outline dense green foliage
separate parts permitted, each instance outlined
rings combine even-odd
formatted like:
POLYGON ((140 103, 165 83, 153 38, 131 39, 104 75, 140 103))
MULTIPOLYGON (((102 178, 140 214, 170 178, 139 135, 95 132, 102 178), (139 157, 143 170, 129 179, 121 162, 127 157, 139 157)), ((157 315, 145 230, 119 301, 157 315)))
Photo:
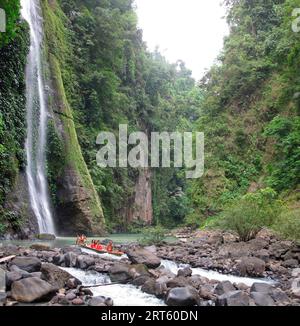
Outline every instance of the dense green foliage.
POLYGON ((139 242, 143 245, 161 245, 164 240, 166 236, 166 231, 163 227, 159 226, 155 226, 157 227, 144 228, 142 232, 142 236, 139 242))
POLYGON ((287 239, 294 241, 300 242, 300 209, 295 209, 297 210, 287 212, 283 212, 283 213, 280 218, 275 224, 273 227, 275 231, 277 231, 279 235, 287 239))
POLYGON ((223 229, 233 231, 237 233, 241 241, 248 241, 256 237, 256 236, 263 227, 271 227, 278 222, 280 216, 283 210, 283 206, 282 202, 276 199, 276 192, 269 188, 267 188, 256 192, 247 194, 240 198, 232 202, 227 206, 225 208, 221 215, 210 224, 223 229))
MULTIPOLYGON (((197 123, 197 128, 205 132, 206 138, 206 170, 204 178, 193 181, 188 190, 194 209, 189 220, 202 220, 221 211, 232 200, 250 192, 267 187, 272 187, 281 196, 289 196, 295 194, 300 182, 300 159, 299 99, 300 82, 299 75, 299 48, 300 33, 292 32, 292 10, 300 5, 296 0, 252 0, 229 0, 225 2, 228 8, 228 21, 230 28, 230 35, 226 38, 223 51, 219 57, 219 63, 212 68, 199 84, 204 93, 204 100, 201 106, 201 116, 197 123)), ((299 201, 299 196, 295 195, 292 200, 299 201)))
POLYGON ((26 131, 25 82, 24 73, 26 61, 26 57, 28 48, 28 32, 27 25, 23 24, 18 26, 18 31, 14 39, 8 44, 0 48, 0 215, 3 214, 2 209, 6 195, 11 189, 20 168, 24 168, 24 146, 26 131))
MULTIPOLYGON (((189 70, 180 62, 171 65, 157 52, 150 54, 146 49, 141 32, 137 27, 137 18, 132 6, 132 0, 86 1, 67 1, 61 0, 60 4, 68 20, 65 24, 70 34, 69 53, 66 60, 61 53, 64 64, 63 80, 66 87, 68 100, 74 110, 74 114, 78 136, 85 160, 90 170, 93 181, 102 201, 107 222, 110 227, 120 230, 128 229, 121 210, 130 204, 138 171, 131 168, 101 169, 96 164, 96 152, 95 139, 100 131, 113 131, 117 136, 119 124, 128 124, 129 131, 144 131, 149 134, 153 131, 175 131, 191 125, 192 120, 198 119, 199 103, 201 97, 189 70), (65 66, 69 67, 67 72, 65 66)), ((169 171, 158 170, 153 172, 153 200, 155 221, 165 224, 173 225, 182 221, 187 211, 187 196, 178 196, 179 190, 184 188, 185 181, 180 171, 173 169, 169 171)))
POLYGON ((1 33, 0 34, 0 48, 5 45, 12 41, 15 37, 18 31, 19 27, 20 26, 16 23, 19 19, 20 13, 20 0, 0 0, 0 7, 3 11, 4 9, 6 19, 5 22, 6 27, 5 32, 1 33))

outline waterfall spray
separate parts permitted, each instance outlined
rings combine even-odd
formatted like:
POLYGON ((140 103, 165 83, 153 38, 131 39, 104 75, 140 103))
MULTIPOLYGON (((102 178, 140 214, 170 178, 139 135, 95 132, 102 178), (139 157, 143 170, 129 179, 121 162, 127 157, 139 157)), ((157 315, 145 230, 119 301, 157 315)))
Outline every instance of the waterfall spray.
POLYGON ((55 230, 51 212, 46 173, 46 158, 47 122, 47 109, 42 71, 41 46, 43 35, 43 25, 39 0, 21 0, 21 4, 22 8, 21 13, 23 18, 28 22, 30 29, 30 48, 26 70, 26 82, 27 134, 26 145, 27 165, 26 169, 31 205, 38 222, 40 233, 48 233, 55 234, 55 230))

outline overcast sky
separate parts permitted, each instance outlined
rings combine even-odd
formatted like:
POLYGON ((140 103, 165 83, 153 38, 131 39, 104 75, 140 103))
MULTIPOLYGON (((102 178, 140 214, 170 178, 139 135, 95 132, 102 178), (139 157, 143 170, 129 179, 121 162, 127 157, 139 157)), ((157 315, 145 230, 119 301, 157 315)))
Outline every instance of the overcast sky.
POLYGON ((144 33, 144 39, 147 43, 149 49, 153 51, 157 45, 160 50, 170 62, 175 62, 180 59, 186 62, 187 67, 193 71, 193 75, 197 80, 203 76, 205 69, 210 67, 222 49, 223 39, 228 32, 226 21, 222 18, 225 14, 225 10, 220 4, 222 0, 136 0, 137 12, 139 20, 139 27, 143 29, 144 33))

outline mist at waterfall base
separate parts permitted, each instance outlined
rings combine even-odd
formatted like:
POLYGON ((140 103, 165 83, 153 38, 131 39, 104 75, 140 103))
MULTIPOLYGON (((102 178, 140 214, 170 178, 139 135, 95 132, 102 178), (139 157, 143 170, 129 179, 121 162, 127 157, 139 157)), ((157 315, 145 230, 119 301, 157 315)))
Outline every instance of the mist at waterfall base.
POLYGON ((28 22, 30 30, 30 49, 27 60, 26 73, 26 98, 27 120, 27 130, 26 149, 27 165, 26 170, 31 207, 36 217, 38 224, 40 233, 48 233, 55 234, 55 230, 51 211, 46 174, 46 157, 45 153, 46 149, 47 131, 47 118, 48 114, 47 109, 45 89, 43 78, 41 48, 43 33, 41 11, 40 5, 38 0, 21 0, 21 13, 23 18, 28 22))

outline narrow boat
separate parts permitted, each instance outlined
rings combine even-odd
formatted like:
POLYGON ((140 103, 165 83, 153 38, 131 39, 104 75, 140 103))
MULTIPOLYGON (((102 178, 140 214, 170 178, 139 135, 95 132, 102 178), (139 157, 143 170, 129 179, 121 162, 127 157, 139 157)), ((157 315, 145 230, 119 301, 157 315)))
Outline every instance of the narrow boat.
POLYGON ((100 254, 109 254, 117 256, 119 256, 119 257, 125 254, 124 252, 118 251, 114 251, 116 250, 109 252, 107 250, 103 249, 99 250, 95 248, 90 247, 90 245, 80 245, 80 247, 93 251, 100 254))

